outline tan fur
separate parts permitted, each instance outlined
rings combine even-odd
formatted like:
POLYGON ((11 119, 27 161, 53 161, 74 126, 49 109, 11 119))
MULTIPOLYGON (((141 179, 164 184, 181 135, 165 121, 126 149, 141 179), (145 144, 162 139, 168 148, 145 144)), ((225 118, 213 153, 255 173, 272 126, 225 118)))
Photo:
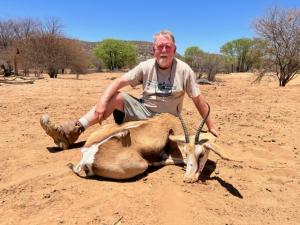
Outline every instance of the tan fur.
MULTIPOLYGON (((104 141, 98 148, 98 149, 94 156, 94 160, 91 166, 92 173, 87 174, 95 174, 104 177, 119 179, 124 179, 132 177, 142 173, 153 163, 162 160, 161 156, 166 145, 169 140, 169 135, 174 133, 174 130, 179 131, 181 126, 178 118, 170 114, 161 114, 148 120, 128 122, 121 125, 111 124, 103 126, 90 135, 86 142, 84 148, 92 147, 93 145, 104 141)), ((85 165, 78 165, 76 168, 85 168, 85 165)), ((73 169, 73 171, 77 173, 78 169, 73 169)), ((74 166, 69 167, 74 168, 74 166)))
MULTIPOLYGON (((193 182, 197 181, 207 159, 209 150, 215 150, 213 145, 205 146, 209 141, 213 141, 215 137, 208 133, 201 134, 201 141, 197 148, 193 143, 186 144, 183 135, 175 135, 183 133, 179 119, 171 114, 161 114, 148 120, 142 121, 127 122, 121 125, 111 124, 103 126, 90 135, 84 147, 83 158, 77 166, 71 165, 69 166, 77 175, 83 168, 89 176, 93 174, 104 177, 118 179, 127 179, 143 173, 147 169, 149 165, 161 165, 180 164, 185 163, 187 167, 184 178, 185 182, 193 182)), ((193 135, 189 139, 194 140, 193 135)))
POLYGON ((133 126, 138 126, 146 122, 147 121, 132 121, 134 122, 130 122, 119 125, 115 124, 109 124, 103 125, 97 130, 90 135, 87 140, 85 144, 85 147, 88 147, 95 143, 100 142, 100 141, 105 139, 109 136, 114 133, 117 133, 123 130, 133 126))
MULTIPOLYGON (((109 127, 110 132, 114 133, 128 128, 128 132, 126 136, 119 138, 114 137, 99 147, 99 150, 96 154, 93 166, 93 171, 98 175, 118 179, 123 179, 135 176, 144 172, 152 162, 159 161, 160 154, 167 142, 169 134, 180 124, 177 118, 169 114, 162 114, 162 115, 152 118, 146 121, 132 122, 127 123, 122 126, 113 127, 109 127)), ((104 136, 105 130, 98 133, 104 136)))

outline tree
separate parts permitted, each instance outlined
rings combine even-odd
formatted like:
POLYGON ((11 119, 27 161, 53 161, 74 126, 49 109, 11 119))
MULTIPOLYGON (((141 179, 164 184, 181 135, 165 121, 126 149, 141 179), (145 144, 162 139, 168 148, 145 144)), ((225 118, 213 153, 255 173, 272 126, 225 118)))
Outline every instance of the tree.
POLYGON ((258 74, 257 81, 261 80, 264 75, 268 72, 273 72, 277 78, 280 86, 284 87, 291 80, 295 78, 300 71, 300 10, 298 9, 286 10, 275 7, 268 10, 265 16, 258 19, 255 23, 255 29, 257 33, 264 42, 262 46, 265 54, 263 59, 263 69, 258 74))
POLYGON ((82 44, 78 41, 69 39, 64 39, 63 41, 65 58, 64 65, 65 66, 61 68, 70 68, 73 73, 80 74, 86 73, 86 70, 88 66, 89 62, 89 57, 83 49, 83 48, 82 44))
POLYGON ((184 61, 197 73, 202 73, 202 64, 204 52, 198 47, 196 46, 191 46, 186 49, 184 53, 184 61))
POLYGON ((0 55, 1 67, 5 72, 6 76, 13 74, 12 69, 13 71, 13 55, 15 54, 12 54, 14 47, 13 49, 13 45, 15 38, 15 33, 14 31, 15 23, 12 19, 4 21, 0 21, 0 55))
POLYGON ((94 50, 95 54, 99 59, 103 61, 106 66, 111 70, 119 69, 125 67, 129 67, 129 68, 133 67, 136 63, 137 59, 137 55, 135 47, 129 43, 123 41, 111 39, 105 39, 96 46, 94 50))
POLYGON ((205 53, 203 57, 202 69, 207 75, 207 79, 210 81, 215 81, 215 77, 218 72, 222 70, 223 66, 222 60, 222 56, 217 54, 205 53))
POLYGON ((56 78, 58 73, 59 69, 69 68, 73 72, 77 74, 81 73, 85 73, 87 67, 89 63, 89 57, 83 49, 82 44, 78 41, 57 36, 50 34, 45 34, 41 33, 41 34, 29 38, 23 41, 23 45, 20 46, 22 52, 22 56, 20 61, 23 66, 27 68, 32 68, 36 70, 46 70, 51 78, 56 78))
POLYGON ((230 64, 235 65, 235 70, 238 72, 243 72, 248 71, 250 67, 249 63, 250 51, 253 45, 253 41, 251 39, 247 38, 240 38, 242 39, 238 39, 228 42, 221 47, 221 51, 224 55, 226 57, 226 61, 225 62, 230 64))
POLYGON ((12 74, 13 66, 14 65, 16 75, 18 71, 18 67, 23 68, 25 75, 30 68, 38 71, 47 70, 50 77, 54 78, 57 77, 58 69, 70 68, 74 73, 83 73, 88 65, 89 58, 83 49, 81 43, 78 41, 68 39, 63 36, 62 27, 58 19, 49 19, 44 23, 38 20, 34 20, 26 17, 25 19, 0 21, 0 55, 1 67, 7 75, 12 74))
POLYGON ((215 81, 215 78, 216 74, 222 70, 224 66, 223 65, 222 56, 217 54, 206 53, 196 46, 192 46, 187 48, 184 53, 184 59, 187 64, 197 73, 197 77, 200 78, 205 74, 206 76, 209 81, 215 81))
POLYGON ((252 41, 252 45, 247 55, 246 61, 246 65, 247 65, 249 69, 260 69, 262 66, 263 58, 265 53, 263 51, 264 42, 262 39, 258 38, 253 38, 252 41))
POLYGON ((15 74, 18 75, 18 65, 20 50, 19 46, 22 41, 29 37, 37 32, 38 25, 37 21, 30 18, 21 19, 15 20, 10 19, 5 21, 0 21, 0 48, 2 53, 0 57, 1 57, 8 67, 9 68, 13 68, 12 63, 14 66, 15 74))

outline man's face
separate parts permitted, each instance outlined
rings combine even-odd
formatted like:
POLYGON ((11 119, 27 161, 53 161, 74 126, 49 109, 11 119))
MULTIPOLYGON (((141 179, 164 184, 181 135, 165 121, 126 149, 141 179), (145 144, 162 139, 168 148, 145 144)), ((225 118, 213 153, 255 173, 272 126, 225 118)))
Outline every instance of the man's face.
POLYGON ((170 37, 167 35, 158 35, 154 44, 154 55, 158 64, 160 68, 166 69, 170 67, 172 63, 174 56, 175 56, 176 48, 175 44, 172 41, 171 37, 170 37))

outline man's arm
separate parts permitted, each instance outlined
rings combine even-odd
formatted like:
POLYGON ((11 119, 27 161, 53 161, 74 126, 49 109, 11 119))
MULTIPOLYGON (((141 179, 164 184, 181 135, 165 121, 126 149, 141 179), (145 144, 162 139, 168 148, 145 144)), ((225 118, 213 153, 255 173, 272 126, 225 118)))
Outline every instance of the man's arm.
MULTIPOLYGON (((206 116, 208 111, 208 107, 204 98, 202 95, 198 95, 197 97, 192 98, 193 101, 198 111, 202 117, 203 119, 206 116)), ((219 136, 219 133, 215 127, 210 116, 207 119, 206 124, 208 128, 208 129, 211 133, 217 137, 219 136)))
POLYGON ((98 120, 98 121, 102 121, 103 119, 104 114, 107 108, 107 106, 110 100, 118 91, 121 88, 129 85, 129 81, 122 76, 122 77, 115 79, 105 90, 103 94, 98 102, 96 106, 95 113, 97 114, 98 120))

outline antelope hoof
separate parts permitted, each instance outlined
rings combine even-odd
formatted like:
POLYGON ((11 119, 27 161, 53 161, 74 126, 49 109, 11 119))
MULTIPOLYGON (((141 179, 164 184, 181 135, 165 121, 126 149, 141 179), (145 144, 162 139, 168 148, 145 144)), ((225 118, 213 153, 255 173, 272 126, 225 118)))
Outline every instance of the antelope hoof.
POLYGON ((196 176, 188 177, 184 176, 183 181, 186 183, 194 183, 198 181, 198 178, 196 176))

